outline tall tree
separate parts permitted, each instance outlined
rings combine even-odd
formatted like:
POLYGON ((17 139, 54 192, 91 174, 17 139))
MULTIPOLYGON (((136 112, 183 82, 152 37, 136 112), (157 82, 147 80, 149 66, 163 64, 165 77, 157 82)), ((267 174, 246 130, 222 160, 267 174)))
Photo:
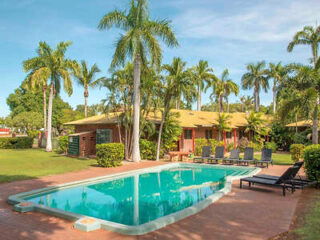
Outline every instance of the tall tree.
MULTIPOLYGON (((307 45, 311 47, 312 55, 312 61, 314 65, 314 69, 316 69, 316 67, 318 59, 318 52, 320 40, 320 26, 319 26, 315 28, 311 26, 305 26, 302 31, 297 32, 294 36, 292 41, 289 44, 287 48, 288 52, 291 52, 295 46, 300 45, 307 45)), ((319 125, 318 116, 318 111, 319 99, 320 91, 316 94, 318 95, 317 100, 317 104, 314 108, 313 113, 312 140, 313 144, 317 144, 318 142, 318 123, 319 125)))
POLYGON ((197 111, 201 111, 201 95, 204 89, 205 85, 205 83, 209 84, 211 82, 218 79, 216 77, 213 73, 213 69, 208 67, 208 62, 203 60, 200 60, 198 64, 192 68, 192 72, 195 85, 196 83, 197 89, 197 111))
POLYGON ((133 115, 133 153, 132 155, 133 161, 139 162, 141 159, 140 155, 139 142, 140 102, 140 86, 141 64, 146 64, 149 55, 153 64, 160 68, 162 57, 162 51, 156 36, 163 40, 166 45, 170 47, 178 46, 178 42, 170 26, 170 21, 164 20, 151 20, 147 3, 147 0, 130 0, 130 11, 123 11, 115 10, 107 14, 102 18, 98 27, 101 30, 116 27, 121 29, 126 32, 120 35, 120 37, 117 43, 111 66, 113 68, 120 65, 124 65, 127 58, 133 60, 134 68, 134 81, 133 88, 134 92, 133 115))
POLYGON ((240 100, 242 105, 242 111, 246 112, 251 109, 252 109, 253 103, 253 97, 249 96, 242 96, 241 98, 240 96, 240 100))
POLYGON ((256 113, 253 111, 251 111, 249 115, 246 117, 247 123, 247 125, 245 129, 245 132, 249 132, 249 140, 253 140, 256 141, 261 142, 261 138, 260 135, 264 135, 267 134, 267 130, 265 126, 264 126, 266 121, 265 120, 262 113, 256 113))
POLYGON ((158 138, 157 145, 157 151, 156 160, 159 161, 161 142, 162 132, 164 125, 169 113, 171 108, 173 105, 173 101, 180 98, 180 96, 190 91, 190 86, 193 85, 190 78, 189 72, 185 70, 186 62, 184 62, 179 58, 174 58, 171 65, 167 64, 163 66, 163 70, 168 74, 163 79, 159 95, 163 100, 164 107, 162 111, 162 117, 160 125, 158 138))
POLYGON ((220 141, 222 137, 222 133, 226 132, 231 130, 230 125, 231 116, 229 114, 223 113, 219 113, 217 121, 218 122, 217 126, 219 133, 218 137, 218 141, 220 141))
POLYGON ((219 77, 208 86, 213 86, 213 91, 212 96, 216 96, 216 101, 219 102, 219 112, 224 112, 224 104, 223 99, 226 99, 228 111, 229 113, 229 103, 228 98, 231 93, 233 93, 237 95, 239 91, 239 88, 237 84, 232 81, 229 77, 229 73, 228 69, 225 69, 222 74, 220 79, 219 77))
POLYGON ((272 63, 269 64, 269 68, 267 71, 267 73, 268 77, 273 79, 273 89, 272 87, 273 95, 273 112, 275 115, 276 111, 277 99, 277 95, 278 85, 281 80, 287 75, 287 69, 281 65, 281 62, 280 62, 276 64, 272 63))
POLYGON ((80 64, 76 64, 74 68, 73 74, 79 84, 84 87, 84 100, 85 98, 84 107, 84 114, 86 119, 87 117, 88 108, 87 103, 87 99, 89 95, 89 87, 95 87, 103 78, 95 79, 95 77, 96 73, 100 72, 100 70, 95 63, 89 71, 87 64, 83 59, 80 64))
POLYGON ((41 76, 41 79, 50 79, 49 88, 50 89, 48 107, 48 133, 47 140, 46 151, 52 151, 52 142, 51 138, 52 134, 52 110, 53 100, 54 94, 59 94, 61 86, 61 81, 63 82, 64 90, 70 95, 72 94, 72 90, 71 73, 70 73, 74 66, 74 62, 68 59, 65 59, 65 53, 67 49, 71 44, 71 42, 61 42, 57 44, 56 49, 52 49, 46 42, 40 42, 38 52, 38 56, 27 60, 23 62, 24 71, 28 72, 37 69, 31 76, 31 82, 37 80, 37 76, 41 76))
POLYGON ((242 85, 243 89, 249 89, 254 88, 254 96, 255 111, 259 113, 260 101, 259 95, 262 88, 266 93, 269 88, 269 84, 267 75, 266 74, 265 63, 266 62, 262 61, 255 64, 248 64, 246 68, 247 68, 247 73, 245 73, 242 77, 242 85))

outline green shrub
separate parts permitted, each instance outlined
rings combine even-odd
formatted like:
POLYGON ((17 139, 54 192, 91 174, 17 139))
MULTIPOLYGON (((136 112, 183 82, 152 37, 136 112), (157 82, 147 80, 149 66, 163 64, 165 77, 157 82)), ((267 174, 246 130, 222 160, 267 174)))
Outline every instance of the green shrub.
POLYGON ((254 151, 261 151, 263 147, 264 146, 260 143, 256 142, 257 143, 251 142, 249 142, 248 147, 250 147, 254 148, 254 151))
POLYGON ((113 167, 120 166, 122 165, 122 161, 124 158, 124 144, 120 143, 109 143, 107 144, 97 144, 96 147, 96 159, 99 166, 104 167, 113 167))
POLYGON ((305 148, 303 144, 292 144, 290 147, 291 159, 295 162, 299 161, 302 158, 304 149, 305 148))
POLYGON ((212 152, 210 153, 215 154, 215 148, 218 146, 224 146, 224 142, 223 141, 221 142, 220 140, 220 142, 214 139, 209 139, 209 145, 211 146, 212 150, 212 152))
POLYGON ((248 148, 249 143, 248 139, 246 137, 242 137, 239 141, 238 143, 238 147, 242 153, 243 151, 244 153, 244 150, 247 146, 248 148))
POLYGON ((318 144, 316 145, 311 145, 305 148, 303 154, 304 161, 306 173, 309 179, 319 181, 320 179, 320 145, 318 144))
POLYGON ((57 152, 60 153, 67 153, 68 146, 69 142, 69 137, 67 136, 60 136, 58 139, 58 143, 57 152))
POLYGON ((8 137, 3 137, 5 138, 0 138, 0 149, 23 149, 32 148, 33 140, 33 138, 29 137, 14 137, 16 138, 8 137))
POLYGON ((234 143, 230 143, 228 144, 227 145, 227 151, 230 152, 233 148, 234 150, 234 143))
POLYGON ((202 154, 202 149, 204 146, 208 146, 209 144, 208 145, 208 140, 204 138, 198 138, 196 139, 195 140, 195 155, 197 156, 201 156, 202 154))
POLYGON ((28 130, 27 133, 28 137, 35 138, 37 138, 39 135, 40 131, 36 130, 28 130))
MULTIPOLYGON (((156 158, 156 152, 157 146, 155 142, 146 140, 144 139, 140 139, 139 144, 140 142, 140 150, 141 158, 145 160, 155 160, 156 158)), ((160 157, 164 156, 162 155, 163 151, 160 150, 160 157)))
POLYGON ((266 142, 265 144, 265 148, 270 149, 271 149, 274 154, 278 149, 278 147, 276 143, 274 142, 266 142))

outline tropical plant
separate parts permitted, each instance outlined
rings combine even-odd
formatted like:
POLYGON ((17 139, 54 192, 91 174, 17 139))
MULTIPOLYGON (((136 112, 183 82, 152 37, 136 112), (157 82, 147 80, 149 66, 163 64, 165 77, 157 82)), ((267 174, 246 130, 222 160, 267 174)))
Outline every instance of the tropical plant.
POLYGON ((201 111, 201 96, 203 89, 204 91, 205 83, 209 84, 213 81, 217 80, 216 76, 213 73, 213 69, 208 67, 208 62, 203 60, 200 60, 198 64, 192 68, 192 72, 194 83, 196 84, 197 88, 197 111, 201 111))
POLYGON ((281 65, 281 62, 280 62, 276 64, 272 63, 269 64, 269 69, 267 69, 267 73, 268 77, 273 79, 273 89, 272 87, 273 95, 273 111, 274 115, 276 113, 277 97, 278 84, 287 76, 287 69, 281 65))
POLYGON ((247 73, 245 73, 242 77, 242 81, 241 79, 243 89, 249 89, 254 88, 254 96, 253 94, 254 99, 255 111, 259 113, 260 101, 259 95, 262 88, 266 93, 269 87, 269 86, 267 74, 265 67, 265 63, 266 62, 262 61, 255 64, 248 64, 246 68, 247 68, 247 73))
POLYGON ((247 123, 247 125, 245 129, 245 132, 249 132, 249 140, 253 140, 256 142, 260 142, 261 144, 261 135, 266 135, 267 133, 267 129, 265 126, 266 121, 263 117, 263 114, 261 113, 256 113, 253 111, 251 111, 249 115, 246 117, 247 123))
MULTIPOLYGON (((294 35, 293 39, 289 44, 287 48, 288 52, 291 52, 295 46, 300 45, 307 45, 311 46, 312 54, 312 61, 314 65, 314 70, 319 69, 320 67, 320 61, 318 61, 318 51, 320 40, 320 26, 319 26, 315 28, 311 26, 305 26, 302 30, 298 32, 294 35)), ((312 138, 313 144, 317 144, 318 142, 318 123, 319 125, 318 116, 318 109, 319 101, 320 89, 317 89, 317 103, 314 107, 313 112, 313 122, 312 131, 313 129, 312 138)))
POLYGON ((191 87, 193 86, 191 81, 189 72, 185 69, 186 63, 181 60, 181 58, 174 58, 171 65, 167 64, 163 66, 163 70, 167 73, 167 76, 163 78, 161 87, 159 88, 161 92, 158 95, 162 97, 164 105, 162 113, 161 124, 160 122, 159 132, 157 144, 157 155, 156 159, 158 162, 160 153, 161 141, 163 127, 171 109, 172 105, 172 101, 180 99, 180 96, 190 91, 191 87))
POLYGON ((80 64, 75 64, 74 70, 73 71, 73 75, 77 81, 79 85, 81 85, 84 89, 84 100, 85 98, 84 107, 84 114, 85 118, 87 118, 87 114, 88 108, 87 103, 87 99, 89 95, 89 87, 94 87, 104 78, 100 78, 96 80, 95 77, 96 73, 100 72, 100 70, 95 63, 89 70, 86 61, 82 60, 80 64))
POLYGON ((223 113, 219 113, 217 121, 217 126, 219 133, 218 137, 218 141, 220 141, 222 138, 222 133, 227 132, 229 132, 231 129, 230 124, 231 116, 229 114, 223 113))
POLYGON ((178 46, 178 42, 171 28, 169 20, 158 20, 154 21, 149 18, 149 11, 147 3, 147 0, 132 0, 130 3, 130 9, 128 12, 124 11, 115 10, 107 14, 102 18, 98 27, 101 30, 116 27, 125 31, 125 34, 121 34, 117 43, 111 66, 113 68, 124 64, 127 58, 133 59, 134 70, 133 87, 134 96, 133 107, 133 153, 132 155, 133 161, 140 162, 139 139, 140 105, 140 86, 141 64, 146 65, 148 56, 150 56, 152 64, 160 68, 162 57, 161 47, 156 37, 161 38, 167 46, 171 47, 178 46))
POLYGON ((250 96, 242 96, 241 98, 240 96, 240 100, 242 105, 242 111, 247 112, 247 111, 252 109, 253 103, 254 98, 250 96))
POLYGON ((219 102, 219 112, 224 112, 223 98, 224 100, 225 98, 227 105, 227 110, 229 113, 229 103, 228 98, 231 93, 233 93, 237 95, 239 91, 239 88, 237 84, 232 81, 229 77, 229 73, 228 69, 225 69, 222 74, 220 78, 214 78, 212 82, 207 86, 213 88, 213 92, 211 95, 211 97, 215 96, 217 102, 219 102))
POLYGON ((48 112, 48 121, 47 125, 48 129, 46 151, 52 151, 52 142, 51 138, 52 132, 52 112, 53 98, 55 94, 59 94, 61 86, 61 81, 63 81, 64 90, 70 95, 72 94, 72 84, 71 80, 70 73, 74 66, 74 62, 68 59, 65 59, 65 53, 67 49, 71 44, 71 42, 61 42, 57 44, 56 49, 52 49, 46 42, 40 42, 38 51, 39 55, 33 58, 27 60, 23 62, 23 66, 25 71, 27 72, 31 71, 30 78, 31 85, 36 82, 38 78, 45 79, 50 79, 49 87, 50 91, 49 95, 48 112))

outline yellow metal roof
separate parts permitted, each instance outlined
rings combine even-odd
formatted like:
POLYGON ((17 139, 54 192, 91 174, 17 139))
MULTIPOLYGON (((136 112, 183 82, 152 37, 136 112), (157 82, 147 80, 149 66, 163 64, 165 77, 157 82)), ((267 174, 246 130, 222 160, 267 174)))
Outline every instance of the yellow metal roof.
MULTIPOLYGON (((190 110, 182 110, 172 109, 171 112, 174 113, 178 113, 177 121, 178 121, 181 127, 189 128, 202 127, 209 127, 216 126, 218 123, 219 112, 194 111, 190 110)), ((118 116, 122 113, 118 112, 113 113, 105 114, 88 118, 66 123, 64 125, 76 125, 99 124, 109 124, 118 122, 118 116)), ((243 127, 247 125, 246 117, 249 114, 238 112, 236 113, 226 113, 231 116, 230 121, 230 127, 233 128, 243 127)), ((157 112, 152 112, 148 115, 147 119, 159 123, 161 120, 161 115, 160 111, 155 111, 157 112)), ((264 117, 268 120, 267 116, 264 117)))
POLYGON ((286 125, 286 127, 311 127, 312 125, 312 121, 310 120, 302 120, 304 121, 300 121, 292 123, 286 125))

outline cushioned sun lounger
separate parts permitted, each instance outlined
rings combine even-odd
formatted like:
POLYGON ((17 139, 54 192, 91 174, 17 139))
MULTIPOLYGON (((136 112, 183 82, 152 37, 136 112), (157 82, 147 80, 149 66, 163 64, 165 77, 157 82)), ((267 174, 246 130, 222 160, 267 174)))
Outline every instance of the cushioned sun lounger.
POLYGON ((208 159, 208 163, 214 164, 218 164, 219 159, 220 160, 223 160, 224 158, 224 146, 217 146, 215 149, 215 157, 212 157, 208 159))
POLYGON ((255 184, 264 185, 272 187, 278 187, 282 188, 284 197, 286 193, 286 189, 291 189, 292 192, 294 192, 296 188, 296 186, 291 182, 296 175, 299 170, 299 166, 294 166, 289 168, 277 179, 269 179, 254 177, 249 177, 241 179, 240 180, 240 188, 242 188, 243 182, 248 182, 250 187, 255 184))
POLYGON ((198 163, 204 163, 204 160, 212 158, 211 157, 211 148, 212 150, 211 146, 204 146, 202 149, 202 156, 200 157, 195 157, 193 160, 193 162, 198 163))
POLYGON ((230 155, 230 157, 228 158, 224 158, 222 162, 224 163, 222 164, 230 164, 237 163, 240 159, 240 150, 238 149, 232 149, 230 155))
POLYGON ((242 165, 243 164, 248 166, 250 163, 254 163, 255 162, 254 155, 254 149, 250 147, 248 147, 244 149, 244 158, 239 160, 238 161, 238 165, 242 165))
POLYGON ((272 164, 273 165, 272 155, 272 151, 273 150, 269 149, 263 148, 265 149, 262 149, 261 159, 255 162, 256 167, 257 165, 264 166, 265 163, 268 168, 269 164, 272 164))

